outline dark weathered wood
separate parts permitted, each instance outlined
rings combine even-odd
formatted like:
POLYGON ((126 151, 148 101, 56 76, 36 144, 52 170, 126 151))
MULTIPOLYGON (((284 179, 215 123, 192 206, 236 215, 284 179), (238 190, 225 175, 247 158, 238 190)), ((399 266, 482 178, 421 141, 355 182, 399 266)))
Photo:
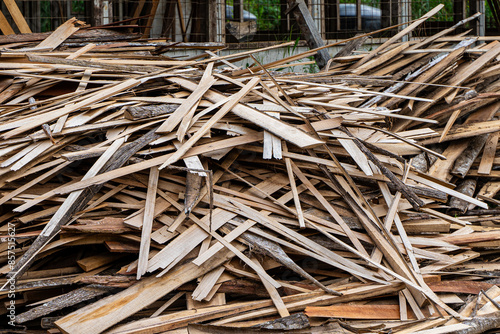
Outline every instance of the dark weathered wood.
POLYGON ((133 120, 149 118, 168 114, 172 113, 180 106, 177 104, 157 104, 159 105, 135 106, 126 108, 124 115, 127 119, 133 120))
MULTIPOLYGON (((236 295, 250 295, 268 298, 269 296, 268 292, 265 289, 260 282, 254 282, 242 279, 236 279, 224 282, 223 282, 217 291, 221 293, 231 294, 236 295)), ((177 290, 181 291, 192 292, 196 288, 196 284, 191 283, 187 283, 179 287, 177 290)))
POLYGON ((136 277, 128 276, 122 276, 118 275, 114 276, 106 275, 98 275, 94 276, 86 276, 81 279, 79 283, 85 284, 89 284, 108 287, 124 288, 128 288, 137 282, 136 277))
MULTIPOLYGON (((314 22, 310 13, 304 0, 288 0, 289 7, 294 7, 292 12, 296 20, 299 25, 301 32, 308 45, 311 49, 315 49, 321 47, 325 45, 314 22)), ((320 69, 324 68, 327 64, 331 57, 326 49, 318 50, 314 56, 317 64, 320 69)))
POLYGON ((463 153, 456 159, 452 171, 451 169, 451 174, 464 178, 467 174, 475 160, 478 156, 485 144, 488 138, 489 134, 485 134, 477 136, 471 138, 467 147, 463 153))
MULTIPOLYGON (((78 40, 87 41, 92 40, 93 42, 100 41, 128 40, 138 39, 141 36, 138 34, 124 34, 111 31, 103 29, 94 29, 90 30, 81 30, 73 34, 68 38, 73 42, 77 42, 78 40)), ((50 35, 50 31, 46 33, 34 33, 22 34, 4 35, 0 36, 0 44, 7 44, 16 43, 31 42, 42 41, 50 35)))
POLYGON ((294 262, 277 243, 267 240, 249 232, 245 232, 240 237, 249 243, 253 250, 257 251, 268 256, 272 258, 286 267, 305 278, 314 284, 321 289, 330 294, 339 296, 343 294, 326 287, 303 269, 294 262))
POLYGON ((360 38, 352 40, 348 42, 347 42, 341 50, 334 55, 333 59, 339 57, 343 57, 351 55, 353 51, 357 50, 360 46, 361 47, 368 38, 368 36, 364 36, 364 35, 359 34, 355 36, 360 38))
MULTIPOLYGON (((455 190, 468 196, 473 197, 476 187, 477 181, 476 179, 468 178, 460 182, 455 190)), ((469 203, 461 199, 454 197, 450 197, 449 204, 450 210, 454 213, 460 213, 462 214, 466 212, 469 205, 469 203)))
POLYGON ((304 313, 300 312, 280 319, 268 321, 260 324, 259 323, 258 327, 263 329, 286 330, 302 329, 310 327, 310 323, 308 317, 304 313))
POLYGON ((233 36, 241 43, 248 42, 252 40, 257 31, 257 23, 253 20, 249 20, 251 21, 240 22, 228 21, 225 26, 228 32, 233 36))
POLYGON ((63 59, 55 57, 49 57, 36 55, 32 54, 28 54, 28 59, 33 62, 47 63, 54 64, 59 64, 84 67, 93 68, 105 69, 114 71, 135 72, 141 73, 154 72, 158 71, 162 69, 161 67, 141 66, 119 65, 102 63, 90 61, 74 59, 63 59))
POLYGON ((188 172, 186 176, 186 188, 184 202, 184 211, 188 216, 191 212, 191 211, 197 202, 198 198, 199 198, 202 185, 203 177, 197 173, 193 172, 188 172))
POLYGON ((36 319, 53 312, 71 306, 73 306, 86 301, 103 295, 111 291, 110 288, 100 286, 96 286, 88 285, 90 286, 83 287, 61 295, 39 306, 33 308, 16 316, 16 322, 20 324, 36 319))
MULTIPOLYGON (((416 168, 419 172, 426 173, 429 169, 436 161, 439 158, 434 155, 430 154, 427 152, 422 152, 422 153, 416 156, 412 159, 412 166, 416 168)), ((438 145, 434 145, 429 148, 431 149, 435 152, 440 154, 443 152, 444 148, 443 146, 438 145)))
POLYGON ((497 329, 500 327, 500 310, 492 313, 484 315, 479 316, 475 316, 470 320, 466 320, 461 323, 471 326, 470 328, 462 330, 455 332, 455 334, 477 334, 484 333, 490 330, 497 329))

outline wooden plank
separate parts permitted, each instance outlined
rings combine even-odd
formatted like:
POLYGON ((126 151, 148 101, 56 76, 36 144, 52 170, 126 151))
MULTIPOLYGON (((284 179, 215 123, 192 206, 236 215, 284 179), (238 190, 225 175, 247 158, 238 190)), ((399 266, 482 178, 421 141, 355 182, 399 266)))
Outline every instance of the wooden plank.
MULTIPOLYGON (((324 41, 323 41, 316 25, 306 4, 303 0, 288 0, 288 7, 293 8, 292 11, 299 25, 302 34, 308 45, 311 49, 315 49, 324 46, 324 41)), ((314 55, 317 64, 320 69, 324 68, 328 62, 331 58, 327 51, 325 49, 321 49, 314 55)))
POLYGON ((186 152, 204 135, 209 131, 212 126, 216 123, 239 103, 242 98, 252 89, 260 82, 260 78, 253 78, 245 87, 232 97, 230 101, 225 104, 217 113, 212 116, 209 121, 205 122, 201 128, 179 148, 178 148, 176 152, 165 161, 158 169, 162 169, 174 163, 183 157, 186 152))
POLYGON ((182 118, 186 116, 189 111, 203 96, 211 87, 217 80, 212 76, 212 72, 214 63, 209 63, 202 77, 198 86, 193 91, 191 94, 173 113, 157 130, 158 133, 168 133, 172 131, 182 120, 182 118))
POLYGON ((18 28, 21 33, 32 33, 32 32, 27 23, 24 17, 18 7, 15 1, 16 0, 3 0, 4 3, 12 17, 18 28))
POLYGON ((53 50, 59 46, 62 43, 70 36, 74 33, 79 30, 80 26, 84 25, 85 23, 76 19, 77 18, 72 18, 67 21, 61 25, 50 35, 44 40, 35 47, 38 49, 46 49, 53 50))
POLYGON ((109 296, 76 311, 66 316, 55 322, 56 326, 61 330, 70 333, 87 333, 90 331, 97 334, 102 332, 164 296, 177 288, 181 285, 194 279, 204 274, 225 262, 234 256, 231 252, 222 251, 215 257, 201 266, 197 266, 191 263, 187 263, 178 267, 177 269, 164 276, 159 278, 152 276, 144 279, 131 287, 116 294, 109 296), (121 305, 115 309, 113 305, 121 305))
MULTIPOLYGON (((322 306, 318 307, 312 306, 306 307, 305 312, 308 317, 329 317, 351 319, 362 319, 385 320, 396 320, 400 319, 400 310, 399 305, 352 305, 340 304, 342 305, 322 306)), ((410 313, 406 316, 410 319, 416 319, 416 317, 410 313)))
POLYGON ((492 132, 489 136, 485 144, 479 167, 478 168, 478 174, 488 174, 491 172, 496 153, 500 132, 492 132))
POLYGON ((341 227, 344 231, 351 241, 360 252, 368 256, 368 254, 360 242, 352 232, 351 230, 340 216, 330 204, 312 184, 305 176, 296 165, 292 161, 292 168, 295 174, 301 181, 316 197, 324 207, 341 227))
POLYGON ((81 101, 46 113, 41 117, 30 117, 20 120, 0 125, 0 131, 14 129, 5 133, 1 136, 3 139, 7 139, 46 123, 84 107, 103 100, 122 91, 129 89, 145 81, 146 80, 129 79, 117 85, 112 85, 106 89, 101 90, 98 92, 81 101))
MULTIPOLYGON (((238 116, 255 124, 257 124, 264 129, 289 142, 302 148, 314 146, 321 144, 322 142, 297 129, 282 122, 274 118, 254 110, 241 104, 237 104, 231 111, 238 116)), ((185 79, 175 78, 168 78, 169 81, 177 83, 190 90, 194 90, 194 85, 185 79)), ((215 103, 225 98, 223 95, 209 90, 205 96, 207 99, 215 103)))
POLYGON ((157 167, 152 167, 150 171, 148 186, 147 191, 145 207, 141 235, 141 240, 137 270, 137 274, 136 278, 139 280, 142 275, 146 273, 149 255, 149 251, 151 239, 151 234, 154 217, 155 209, 156 194, 158 185, 159 171, 157 167))
POLYGON ((3 13, 0 10, 0 31, 5 35, 14 35, 15 33, 3 13))

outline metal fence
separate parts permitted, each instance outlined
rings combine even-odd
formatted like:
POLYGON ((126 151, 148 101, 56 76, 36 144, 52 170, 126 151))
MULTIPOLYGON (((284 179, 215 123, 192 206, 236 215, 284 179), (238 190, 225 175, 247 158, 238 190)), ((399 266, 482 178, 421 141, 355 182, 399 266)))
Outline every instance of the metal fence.
MULTIPOLYGON (((294 18, 289 9, 289 1, 282 0, 112 0, 24 0, 16 2, 33 32, 52 31, 69 18, 75 17, 94 26, 104 25, 119 22, 127 31, 141 32, 146 37, 166 37, 173 41, 196 42, 216 42, 243 43, 251 41, 282 42, 299 38, 300 33, 294 18)), ((479 10, 486 14, 484 20, 471 22, 461 29, 474 29, 477 34, 480 24, 485 24, 487 34, 498 34, 500 6, 500 0, 459 0, 449 1, 427 0, 307 0, 307 4, 314 20, 323 39, 334 39, 350 37, 358 33, 376 30, 408 22, 421 16, 441 2, 446 5, 441 11, 414 31, 414 35, 419 36, 429 35, 448 27, 479 10)), ((2 11, 11 23, 12 18, 2 1, 2 11)), ((395 31, 387 31, 384 35, 391 35, 395 31)))

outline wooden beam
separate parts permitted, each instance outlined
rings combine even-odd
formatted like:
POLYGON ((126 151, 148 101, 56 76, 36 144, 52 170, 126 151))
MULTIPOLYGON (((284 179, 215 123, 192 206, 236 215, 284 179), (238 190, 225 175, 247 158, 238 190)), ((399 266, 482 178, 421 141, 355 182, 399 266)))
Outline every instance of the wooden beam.
MULTIPOLYGON (((288 0, 288 4, 289 8, 294 8, 292 11, 294 15, 296 20, 299 25, 302 35, 308 44, 311 49, 315 49, 321 47, 325 45, 323 40, 318 30, 304 0, 288 0)), ((317 64, 320 69, 324 68, 327 64, 331 57, 326 49, 318 50, 314 56, 317 64)))

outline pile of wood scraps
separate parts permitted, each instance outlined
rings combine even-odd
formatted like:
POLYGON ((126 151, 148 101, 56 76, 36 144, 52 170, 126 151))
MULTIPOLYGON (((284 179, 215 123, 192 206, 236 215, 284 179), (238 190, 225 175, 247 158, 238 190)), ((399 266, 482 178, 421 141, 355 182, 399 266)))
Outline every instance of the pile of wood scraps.
POLYGON ((14 43, 13 36, 0 36, 0 121, 0 253, 2 280, 0 312, 6 331, 38 333, 282 333, 479 333, 499 327, 500 273, 499 177, 500 37, 455 36, 452 28, 425 39, 398 43, 407 30, 369 52, 358 51, 368 34, 348 40, 324 70, 315 74, 293 73, 285 70, 315 50, 263 65, 250 56, 268 48, 224 56, 217 55, 217 45, 207 45, 204 54, 180 59, 168 57, 168 48, 176 46, 165 41, 119 39, 124 35, 83 30, 82 23, 72 19, 41 41, 36 33, 14 43), (247 57, 255 63, 245 70, 234 63, 247 57))

